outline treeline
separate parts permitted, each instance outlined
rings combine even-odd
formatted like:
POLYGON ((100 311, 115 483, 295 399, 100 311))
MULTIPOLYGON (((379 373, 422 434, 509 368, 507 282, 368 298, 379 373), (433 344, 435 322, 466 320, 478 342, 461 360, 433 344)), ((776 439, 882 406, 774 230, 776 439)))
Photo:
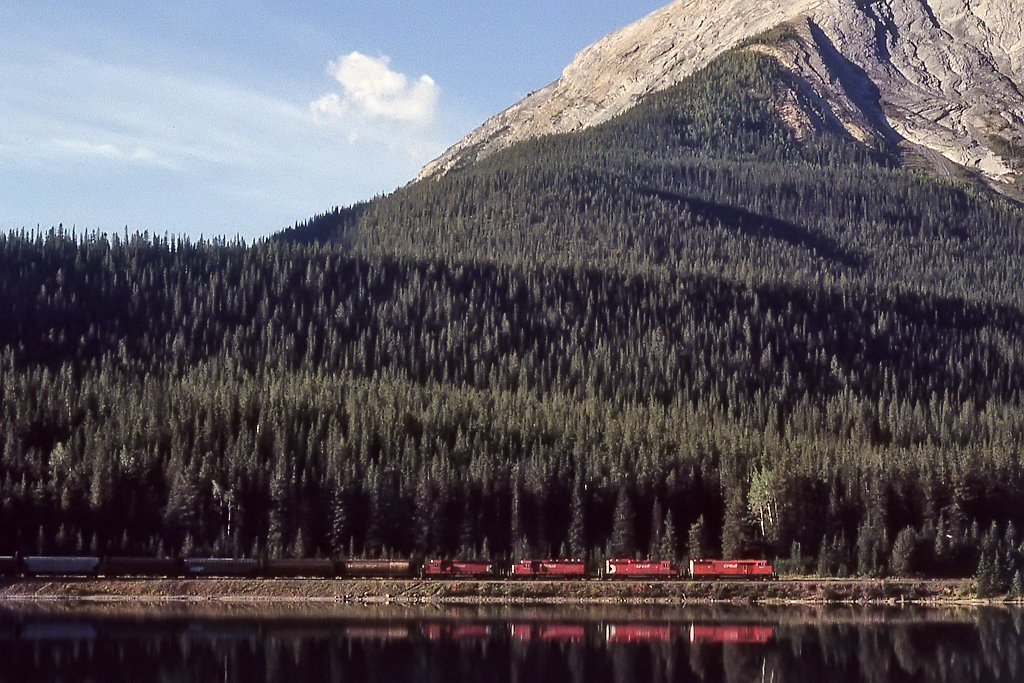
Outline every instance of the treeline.
POLYGON ((352 256, 334 247, 84 236, 55 232, 0 238, 0 515, 0 551, 254 555, 660 555, 759 555, 788 559, 790 567, 825 573, 965 575, 990 565, 994 589, 1008 588, 1021 567, 1019 529, 1024 521, 1021 403, 1024 367, 1021 312, 1003 305, 916 295, 764 284, 753 286, 705 276, 590 268, 352 256))

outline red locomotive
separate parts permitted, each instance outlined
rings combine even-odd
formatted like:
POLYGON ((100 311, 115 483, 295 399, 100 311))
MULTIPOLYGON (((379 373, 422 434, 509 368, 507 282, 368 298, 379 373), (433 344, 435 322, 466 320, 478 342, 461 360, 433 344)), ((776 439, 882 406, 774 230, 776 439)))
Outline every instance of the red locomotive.
POLYGON ((586 570, 585 561, 578 559, 563 560, 559 559, 534 559, 532 560, 523 560, 511 565, 510 576, 514 578, 537 578, 541 577, 556 578, 582 578, 586 576, 586 570))
POLYGON ((642 560, 618 558, 605 560, 605 575, 609 578, 665 578, 678 577, 680 571, 668 560, 642 560))
POLYGON ((765 560, 724 560, 699 559, 691 560, 689 569, 691 578, 774 578, 773 566, 765 560))

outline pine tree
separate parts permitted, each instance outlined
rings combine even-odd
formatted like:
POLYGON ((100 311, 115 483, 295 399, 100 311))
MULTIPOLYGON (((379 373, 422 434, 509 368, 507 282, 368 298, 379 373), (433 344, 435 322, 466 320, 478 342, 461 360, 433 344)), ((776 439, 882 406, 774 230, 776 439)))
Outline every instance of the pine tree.
POLYGON ((982 599, 991 597, 995 594, 996 574, 992 554, 987 551, 982 551, 975 575, 977 597, 982 599))
POLYGON ((687 560, 702 559, 706 558, 710 552, 705 524, 704 516, 702 513, 695 522, 689 528, 687 540, 687 560))
POLYGON ((670 509, 663 524, 663 531, 659 539, 657 550, 655 554, 657 558, 672 560, 674 563, 678 558, 678 544, 672 512, 670 509))
POLYGON ((917 538, 917 534, 911 527, 907 526, 897 535, 893 548, 889 564, 889 572, 891 576, 902 577, 909 575, 913 567, 914 554, 917 538))
POLYGON ((726 504, 722 535, 722 554, 724 559, 734 559, 742 557, 746 550, 748 536, 746 515, 747 509, 746 503, 741 488, 737 486, 732 489, 726 504))
POLYGON ((585 515, 582 479, 576 476, 570 506, 570 521, 568 547, 570 555, 575 558, 580 558, 584 557, 586 550, 585 523, 585 515))
POLYGON ((1024 598, 1024 583, 1022 583, 1022 578, 1021 571, 1017 570, 1014 575, 1009 592, 1009 597, 1016 600, 1024 598))
POLYGON ((626 487, 621 487, 619 491, 614 512, 613 528, 611 540, 611 547, 614 554, 623 557, 631 557, 635 551, 635 515, 631 499, 626 487))

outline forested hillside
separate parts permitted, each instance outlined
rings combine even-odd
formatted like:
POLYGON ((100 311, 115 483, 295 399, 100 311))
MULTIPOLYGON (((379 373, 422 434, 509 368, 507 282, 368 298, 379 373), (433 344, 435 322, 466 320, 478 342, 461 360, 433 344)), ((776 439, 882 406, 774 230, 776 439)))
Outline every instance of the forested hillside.
POLYGON ((823 573, 970 575, 980 568, 990 590, 1003 590, 1023 567, 1018 530, 1024 522, 1023 421, 1022 212, 1011 203, 906 169, 899 151, 822 134, 799 140, 769 106, 773 89, 788 83, 773 62, 755 55, 730 54, 690 81, 596 130, 515 147, 476 166, 317 218, 280 238, 252 245, 48 232, 0 237, 0 500, 0 551, 253 555, 549 555, 762 556, 781 559, 781 568, 823 573))
POLYGON ((691 276, 655 278, 599 270, 353 258, 328 247, 214 244, 70 237, 56 233, 3 239, 0 296, 7 303, 1 333, 3 524, 0 551, 264 554, 554 553, 755 554, 805 556, 826 571, 890 572, 893 561, 953 574, 974 571, 981 547, 1001 548, 1009 570, 1024 498, 1019 404, 1024 378, 1020 312, 1003 307, 908 296, 886 299, 742 285, 691 276))

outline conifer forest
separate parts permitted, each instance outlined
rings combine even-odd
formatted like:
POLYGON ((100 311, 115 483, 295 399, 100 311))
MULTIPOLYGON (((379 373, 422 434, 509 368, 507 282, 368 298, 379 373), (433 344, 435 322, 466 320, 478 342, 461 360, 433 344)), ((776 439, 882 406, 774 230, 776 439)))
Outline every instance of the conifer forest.
POLYGON ((659 557, 765 557, 782 571, 824 575, 982 576, 991 591, 1005 591, 1024 566, 1024 415, 1024 209, 990 191, 968 172, 949 182, 916 169, 913 152, 884 139, 866 144, 829 131, 799 135, 770 106, 783 90, 800 97, 799 87, 769 58, 735 50, 684 82, 596 129, 526 142, 469 166, 351 207, 335 209, 256 244, 52 229, 0 235, 0 552, 263 557, 659 557))

